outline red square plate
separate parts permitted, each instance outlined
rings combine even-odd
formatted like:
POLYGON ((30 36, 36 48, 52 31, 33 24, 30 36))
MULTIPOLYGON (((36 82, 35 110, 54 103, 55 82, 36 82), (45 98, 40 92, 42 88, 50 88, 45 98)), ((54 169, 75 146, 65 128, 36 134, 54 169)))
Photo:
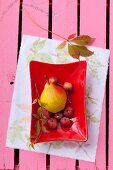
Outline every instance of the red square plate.
MULTIPOLYGON (((30 139, 31 143, 37 143, 50 141, 63 140, 85 141, 87 140, 87 132, 86 111, 85 101, 86 81, 86 62, 84 61, 77 62, 66 64, 52 64, 44 63, 36 61, 31 61, 30 64, 30 70, 31 86, 32 106, 32 111, 31 126, 30 133, 31 137, 30 139), (71 104, 70 104, 74 111, 73 117, 69 120, 71 120, 71 125, 67 127, 62 127, 60 123, 58 121, 58 126, 55 130, 48 129, 47 124, 48 119, 43 119, 45 118, 40 117, 40 108, 39 110, 40 105, 40 101, 38 101, 41 95, 45 85, 46 83, 45 76, 46 74, 49 78, 55 76, 59 80, 62 85, 66 82, 70 82, 73 86, 73 88, 72 92, 68 93, 68 98, 71 102, 71 104)), ((52 113, 52 117, 54 117, 54 113, 52 113)))

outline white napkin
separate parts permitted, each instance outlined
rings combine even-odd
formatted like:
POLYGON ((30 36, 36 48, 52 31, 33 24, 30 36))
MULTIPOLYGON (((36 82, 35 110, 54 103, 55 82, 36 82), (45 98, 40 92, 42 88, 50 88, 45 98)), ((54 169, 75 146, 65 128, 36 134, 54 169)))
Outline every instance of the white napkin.
MULTIPOLYGON (((29 62, 32 60, 36 60, 45 62, 50 63, 63 63, 76 62, 72 57, 68 56, 67 50, 59 51, 55 50, 57 46, 61 41, 29 36, 23 35, 19 58, 17 70, 13 97, 8 128, 6 145, 12 148, 16 148, 28 150, 59 156, 73 158, 86 161, 95 162, 97 144, 98 140, 99 132, 100 118, 101 114, 104 95, 106 78, 108 66, 109 50, 93 47, 87 47, 91 50, 94 51, 94 55, 86 59, 88 67, 87 66, 86 101, 88 124, 88 141, 86 142, 62 141, 43 143, 35 145, 35 150, 32 149, 29 144, 30 131, 31 113, 31 89, 29 69, 29 62)), ((81 57, 81 60, 84 60, 86 58, 81 57)))

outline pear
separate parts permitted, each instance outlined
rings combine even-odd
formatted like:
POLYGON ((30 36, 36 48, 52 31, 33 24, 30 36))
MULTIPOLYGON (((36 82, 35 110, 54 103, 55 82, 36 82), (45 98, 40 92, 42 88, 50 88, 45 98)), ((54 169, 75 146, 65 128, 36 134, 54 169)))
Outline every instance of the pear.
POLYGON ((54 113, 56 113, 64 109, 66 104, 67 99, 67 95, 64 89, 60 86, 53 83, 49 83, 47 82, 44 87, 44 88, 40 97, 40 102, 43 103, 44 103, 44 108, 48 111, 54 113))

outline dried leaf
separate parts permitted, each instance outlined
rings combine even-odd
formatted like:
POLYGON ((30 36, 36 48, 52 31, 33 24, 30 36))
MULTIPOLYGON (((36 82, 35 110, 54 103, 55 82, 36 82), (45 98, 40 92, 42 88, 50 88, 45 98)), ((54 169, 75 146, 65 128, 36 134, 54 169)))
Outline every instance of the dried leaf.
POLYGON ((38 111, 38 114, 42 113, 42 107, 39 107, 37 113, 38 111))
POLYGON ((41 119, 42 115, 45 110, 42 106, 38 108, 38 114, 40 117, 40 120, 42 120, 44 119, 41 119))
POLYGON ((38 120, 35 125, 36 131, 39 136, 41 129, 40 122, 38 120))
POLYGON ((48 131, 45 126, 42 126, 42 131, 46 133, 48 132, 48 131))
POLYGON ((73 42, 79 45, 86 45, 90 42, 94 40, 95 39, 87 35, 82 35, 80 36, 79 36, 73 39, 72 42, 73 42))
POLYGON ((95 53, 89 50, 84 46, 73 45, 73 47, 75 50, 75 52, 76 50, 80 57, 81 56, 86 57, 90 56, 94 54, 95 53))
POLYGON ((37 97, 36 99, 33 100, 32 104, 36 104, 38 101, 37 97))
POLYGON ((58 56, 67 56, 68 55, 67 52, 67 48, 65 48, 66 46, 66 42, 65 41, 63 42, 59 45, 58 46, 55 50, 55 52, 56 52, 58 56))
POLYGON ((68 40, 75 38, 75 35, 77 34, 72 34, 68 36, 68 40))
POLYGON ((66 45, 66 41, 63 42, 57 46, 56 50, 60 50, 64 48, 66 45))
POLYGON ((42 125, 44 125, 47 121, 47 119, 39 119, 42 121, 42 125))
POLYGON ((31 147, 35 150, 34 146, 35 145, 31 143, 29 146, 30 147, 31 147))
POLYGON ((30 136, 30 139, 34 139, 38 137, 35 136, 30 136))
POLYGON ((40 119, 40 116, 36 114, 33 114, 33 117, 37 119, 40 119))
POLYGON ((38 112, 37 110, 39 117, 40 115, 40 121, 41 119, 44 108, 42 108, 42 106, 38 108, 38 112))
POLYGON ((79 58, 80 54, 79 56, 79 51, 75 49, 75 45, 69 44, 68 45, 68 49, 69 55, 73 57, 74 58, 80 59, 79 58))

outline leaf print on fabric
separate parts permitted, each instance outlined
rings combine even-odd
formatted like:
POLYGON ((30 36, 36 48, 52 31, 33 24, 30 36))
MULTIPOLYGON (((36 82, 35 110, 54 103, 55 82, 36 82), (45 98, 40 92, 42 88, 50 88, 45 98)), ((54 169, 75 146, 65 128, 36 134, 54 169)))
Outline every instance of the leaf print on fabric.
POLYGON ((95 113, 96 111, 92 113, 87 109, 86 108, 87 116, 87 120, 88 124, 91 123, 99 123, 99 121, 97 117, 96 118, 95 113))
POLYGON ((63 141, 54 141, 56 142, 52 142, 51 145, 54 149, 58 149, 62 148, 63 144, 63 141))
POLYGON ((64 48, 56 48, 55 51, 57 55, 58 56, 62 56, 62 58, 68 56, 69 54, 68 53, 68 49, 66 45, 64 48))
POLYGON ((28 123, 29 123, 30 119, 30 117, 28 116, 24 116, 26 117, 21 118, 20 122, 22 125, 28 123))
POLYGON ((17 107, 24 112, 28 112, 26 113, 31 112, 31 106, 26 104, 16 104, 17 107))
POLYGON ((93 99, 95 98, 91 97, 92 89, 89 85, 86 90, 86 105, 90 104, 89 103, 89 102, 93 104, 97 104, 97 99, 93 99))
POLYGON ((36 52, 38 52, 45 46, 46 40, 47 39, 40 39, 40 38, 34 42, 32 46, 32 50, 36 52))
POLYGON ((52 56, 54 56, 54 60, 55 59, 57 64, 63 64, 70 63, 69 57, 66 55, 63 57, 55 52, 53 54, 53 52, 49 54, 52 56))
POLYGON ((27 66, 31 60, 35 60, 36 58, 36 56, 34 54, 30 53, 27 58, 26 61, 27 66))
POLYGON ((67 148, 71 148, 72 149, 77 147, 77 142, 73 142, 69 141, 71 142, 65 141, 67 142, 64 142, 63 146, 67 148))
POLYGON ((82 150, 86 155, 90 160, 91 158, 88 153, 87 151, 87 147, 91 145, 87 143, 77 142, 77 146, 75 151, 76 155, 78 151, 79 152, 82 150))
POLYGON ((8 131, 8 137, 9 141, 13 144, 17 141, 24 142, 25 140, 26 128, 30 120, 30 116, 26 115, 28 116, 24 116, 20 119, 12 121, 11 125, 8 131))
POLYGON ((12 144, 16 141, 14 140, 22 140, 22 134, 23 130, 24 130, 22 125, 17 122, 19 121, 16 121, 12 122, 12 124, 9 129, 8 136, 9 139, 12 144))
POLYGON ((30 54, 28 56, 26 60, 27 66, 31 60, 40 61, 49 63, 53 63, 51 55, 48 53, 41 52, 41 51, 44 47, 46 44, 46 39, 43 40, 39 38, 38 40, 34 41, 34 42, 30 50, 30 54))
POLYGON ((38 53, 37 53, 35 57, 36 60, 49 63, 52 63, 51 55, 46 53, 40 53, 42 52, 38 53))
POLYGON ((99 70, 103 69, 101 68, 105 66, 103 65, 102 65, 100 60, 96 57, 96 55, 91 56, 93 57, 87 58, 86 59, 87 63, 87 67, 89 72, 94 78, 98 79, 99 77, 98 76, 99 70))

